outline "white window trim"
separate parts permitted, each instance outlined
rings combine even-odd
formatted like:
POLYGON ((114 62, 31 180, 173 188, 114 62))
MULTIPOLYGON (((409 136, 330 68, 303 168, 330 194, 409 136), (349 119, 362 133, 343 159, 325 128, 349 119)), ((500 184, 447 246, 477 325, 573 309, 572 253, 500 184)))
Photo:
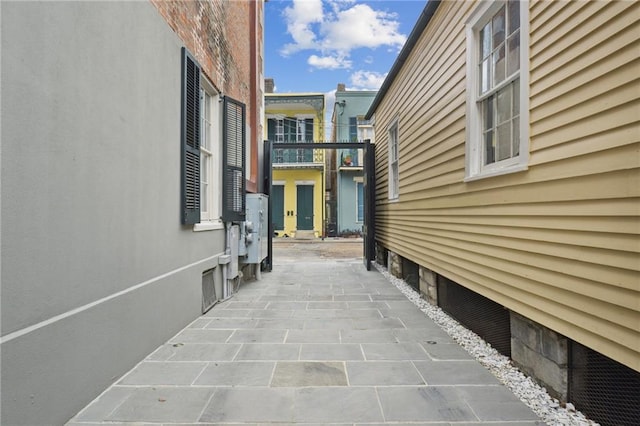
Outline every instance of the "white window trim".
POLYGON ((362 200, 363 202, 363 216, 361 221, 358 217, 358 207, 360 200, 358 189, 358 184, 361 184, 363 187, 363 199, 364 197, 364 184, 363 179, 355 179, 354 177, 354 180, 356 188, 356 203, 355 208, 356 212, 355 217, 355 223, 360 224, 364 222, 364 199, 362 200))
POLYGON ((529 16, 529 0, 522 0, 520 6, 520 101, 520 154, 516 157, 497 162, 488 166, 482 166, 483 151, 481 114, 477 100, 479 90, 477 60, 479 41, 479 30, 486 22, 488 17, 496 13, 505 1, 483 1, 472 14, 466 24, 466 66, 467 74, 466 97, 466 129, 465 182, 527 170, 529 159, 529 16))
POLYGON ((400 138, 399 119, 395 118, 388 127, 388 160, 388 197, 389 201, 399 201, 399 142, 400 138), (392 149, 392 142, 390 134, 395 127, 396 131, 396 140, 395 140, 397 156, 396 160, 397 166, 397 177, 393 172, 391 157, 392 149), (394 180, 396 181, 396 185, 391 185, 394 180))
POLYGON ((213 128, 211 134, 211 158, 209 170, 210 175, 208 189, 208 194, 201 194, 201 198, 206 196, 208 201, 209 211, 205 212, 201 212, 201 221, 193 226, 193 232, 217 230, 224 229, 224 224, 221 219, 221 188, 222 176, 221 167, 222 149, 221 145, 222 139, 222 128, 221 109, 219 106, 219 95, 211 83, 203 76, 201 78, 201 87, 211 96, 210 115, 209 119, 213 128))

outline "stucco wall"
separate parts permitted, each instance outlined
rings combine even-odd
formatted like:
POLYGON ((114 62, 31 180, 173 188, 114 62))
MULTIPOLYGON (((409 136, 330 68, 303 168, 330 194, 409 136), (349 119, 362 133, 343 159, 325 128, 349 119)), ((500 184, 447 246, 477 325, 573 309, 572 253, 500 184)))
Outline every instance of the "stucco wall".
POLYGON ((321 170, 313 169, 302 169, 298 170, 282 169, 277 169, 273 171, 273 180, 279 182, 284 182, 284 209, 285 213, 284 218, 284 233, 290 236, 294 235, 297 228, 297 187, 296 182, 308 182, 308 184, 313 184, 313 230, 320 236, 322 232, 323 211, 322 184, 323 182, 321 170), (294 211, 294 216, 287 216, 285 211, 294 211))
POLYGON ((180 225, 180 51, 182 43, 151 3, 142 2, 2 2, 2 10, 2 342, 2 424, 20 425, 61 424, 153 349, 180 330, 201 312, 201 273, 217 265, 217 255, 224 251, 224 231, 196 232, 180 225))
POLYGON ((357 221, 357 187, 356 182, 363 182, 363 175, 362 171, 353 171, 340 171, 338 182, 338 232, 349 231, 362 231, 363 221, 357 221))
MULTIPOLYGON (((361 170, 341 170, 343 156, 348 154, 355 155, 360 158, 354 159, 357 166, 362 167, 362 154, 355 150, 337 150, 336 160, 337 180, 337 202, 338 232, 362 230, 363 222, 357 222, 356 185, 354 178, 362 179, 363 174, 361 170)), ((336 111, 334 124, 336 132, 336 141, 350 141, 350 117, 364 116, 368 110, 377 92, 373 91, 348 91, 336 91, 336 111)))

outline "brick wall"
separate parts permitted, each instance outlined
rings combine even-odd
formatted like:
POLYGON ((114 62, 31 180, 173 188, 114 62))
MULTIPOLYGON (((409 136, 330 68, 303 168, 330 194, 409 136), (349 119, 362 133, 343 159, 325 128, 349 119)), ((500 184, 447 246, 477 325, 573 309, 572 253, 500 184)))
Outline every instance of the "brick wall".
POLYGON ((218 0, 192 0, 184 1, 150 0, 165 20, 200 64, 203 72, 218 91, 244 103, 247 107, 247 123, 251 132, 247 140, 252 154, 248 159, 248 172, 247 191, 256 193, 260 188, 259 164, 263 131, 260 118, 262 114, 263 44, 263 0, 228 1, 218 0))
POLYGON ((252 25, 256 25, 251 20, 251 1, 196 0, 182 1, 151 0, 165 20, 199 62, 203 71, 216 88, 224 94, 248 104, 250 100, 251 70, 251 41, 249 36, 252 25))

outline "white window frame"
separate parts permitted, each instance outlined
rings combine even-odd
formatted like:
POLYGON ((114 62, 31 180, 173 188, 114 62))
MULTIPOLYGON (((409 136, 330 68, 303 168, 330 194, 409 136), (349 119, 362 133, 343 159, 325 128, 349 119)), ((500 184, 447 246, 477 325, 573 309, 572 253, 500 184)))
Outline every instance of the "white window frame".
POLYGON ((299 142, 305 142, 306 126, 306 122, 304 118, 297 117, 296 120, 296 141, 299 142))
POLYGON ((200 223, 194 224, 193 231, 205 231, 217 229, 224 229, 224 225, 221 219, 221 190, 222 185, 221 162, 222 155, 221 146, 221 132, 222 126, 220 104, 220 96, 208 80, 202 75, 201 80, 201 138, 200 145, 201 175, 200 179, 201 183, 201 216, 200 223))
POLYGON ((284 141, 284 119, 279 117, 268 117, 271 118, 275 121, 275 142, 279 143, 283 143, 284 141))
POLYGON ((395 119, 390 125, 388 131, 388 156, 389 160, 388 169, 388 183, 389 191, 388 196, 389 200, 399 200, 399 140, 400 136, 399 127, 399 120, 395 119))
POLYGON ((355 208, 356 208, 355 222, 359 224, 364 222, 364 181, 363 177, 355 177, 354 180, 355 185, 356 189, 356 204, 355 208), (363 214, 362 218, 358 218, 358 208, 359 204, 362 200, 363 210, 363 214), (362 185, 363 191, 362 195, 362 199, 361 201, 360 196, 358 190, 358 185, 362 185))
MULTIPOLYGON (((368 139, 370 140, 370 143, 374 143, 374 135, 373 126, 370 120, 366 120, 362 117, 358 117, 357 131, 358 135, 358 140, 363 142, 368 139)), ((358 153, 358 164, 363 167, 364 161, 364 150, 359 148, 358 153)))
POLYGON ((467 73, 466 102, 466 153, 465 182, 527 170, 529 158, 529 1, 520 1, 520 70, 496 86, 496 91, 519 78, 519 154, 510 158, 484 165, 484 157, 485 153, 483 139, 481 101, 486 95, 480 97, 479 78, 479 63, 480 31, 487 22, 507 3, 503 0, 498 1, 483 1, 472 14, 466 24, 466 67, 467 73))

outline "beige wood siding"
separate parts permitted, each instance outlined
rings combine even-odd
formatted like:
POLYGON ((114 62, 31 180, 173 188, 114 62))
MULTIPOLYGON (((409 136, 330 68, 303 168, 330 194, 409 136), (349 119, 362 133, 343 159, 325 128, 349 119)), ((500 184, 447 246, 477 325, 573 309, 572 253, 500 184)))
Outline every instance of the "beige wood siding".
POLYGON ((377 240, 390 249, 636 370, 640 368, 640 2, 565 1, 531 2, 530 7, 530 157, 527 171, 465 183, 466 40, 464 23, 478 3, 452 1, 442 3, 375 112, 377 168, 377 240), (387 127, 397 117, 399 125, 400 200, 388 201, 387 127))

